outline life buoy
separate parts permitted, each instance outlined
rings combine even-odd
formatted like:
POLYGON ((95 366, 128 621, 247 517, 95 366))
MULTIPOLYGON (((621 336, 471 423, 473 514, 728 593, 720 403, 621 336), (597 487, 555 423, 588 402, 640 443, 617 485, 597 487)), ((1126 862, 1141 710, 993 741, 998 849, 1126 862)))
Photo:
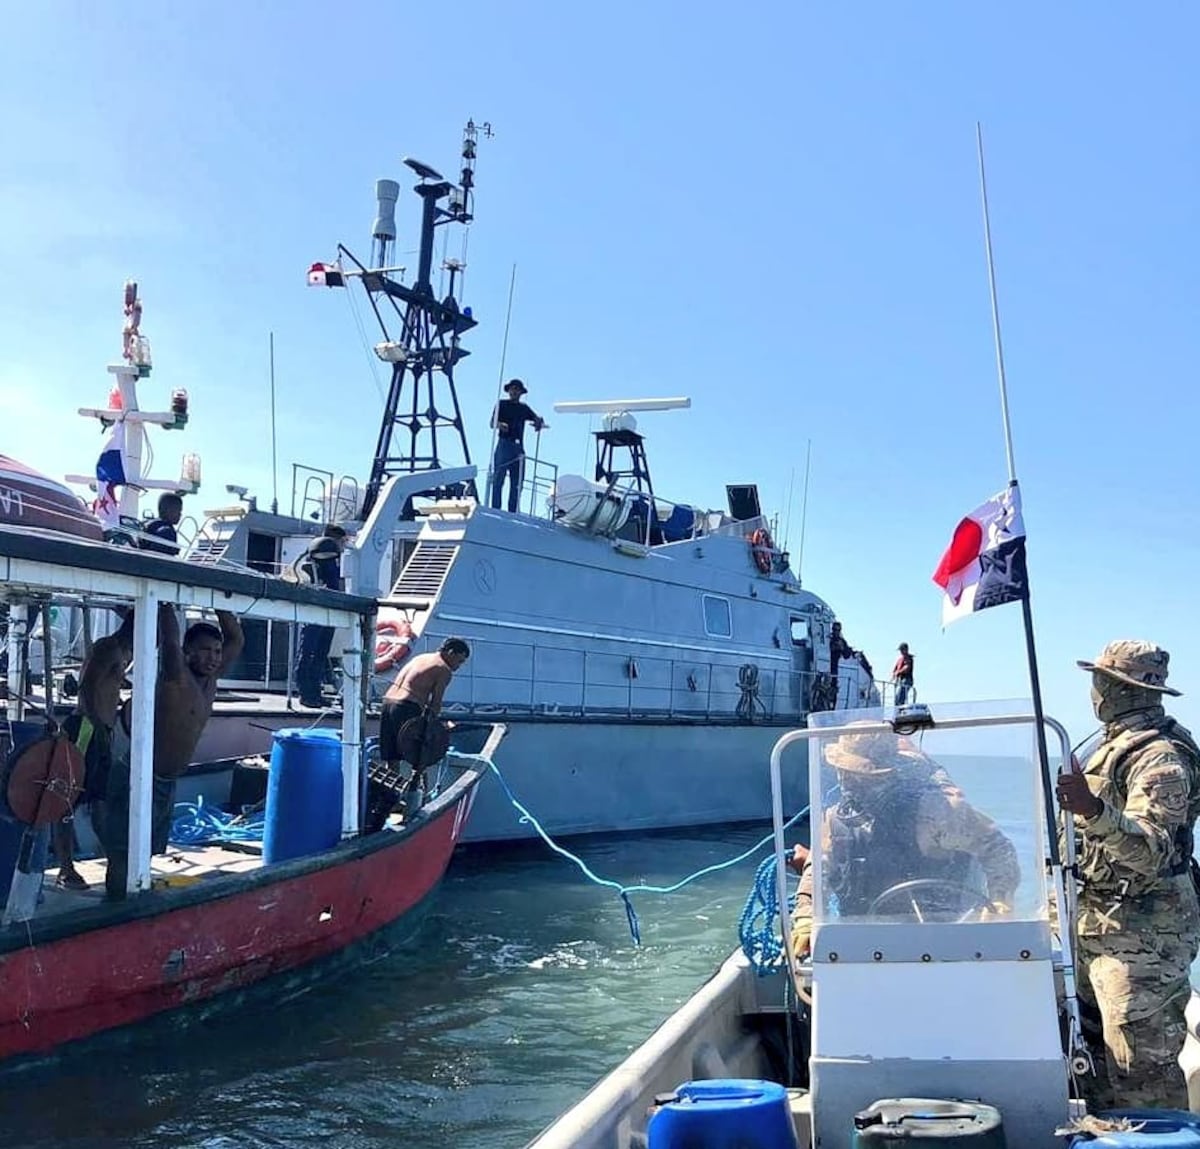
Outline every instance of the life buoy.
POLYGON ((384 673, 401 663, 410 652, 414 635, 411 624, 406 620, 383 620, 376 626, 376 636, 374 666, 375 673, 384 673))
POLYGON ((750 537, 750 545, 754 564, 762 574, 770 574, 773 565, 774 545, 769 533, 765 528, 760 527, 755 530, 750 537))

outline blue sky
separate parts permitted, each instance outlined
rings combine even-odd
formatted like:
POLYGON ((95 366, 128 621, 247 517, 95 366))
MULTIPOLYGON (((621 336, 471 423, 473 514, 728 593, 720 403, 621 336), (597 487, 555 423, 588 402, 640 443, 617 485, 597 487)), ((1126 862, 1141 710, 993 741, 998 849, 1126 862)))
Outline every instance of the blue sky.
MULTIPOLYGON (((4 449, 53 474, 90 469, 100 440, 74 407, 103 401, 119 336, 122 280, 139 279, 157 367, 142 404, 186 386, 194 415, 186 434, 156 438, 160 461, 197 449, 204 457, 203 507, 223 502, 226 481, 270 497, 267 337, 276 334, 282 504, 288 505, 292 460, 364 475, 377 433, 382 373, 371 369, 343 295, 304 287, 304 269, 343 242, 366 256, 375 178, 401 175, 403 154, 454 172, 465 119, 490 120, 497 135, 481 144, 464 301, 480 320, 458 378, 476 459, 486 455, 511 267, 518 273, 507 369, 525 379, 535 408, 568 398, 690 394, 692 409, 643 418, 660 495, 720 507, 726 482, 758 481, 768 509, 785 513, 794 472, 789 542, 797 555, 805 444, 813 442, 802 578, 837 608, 850 639, 884 669, 902 638, 914 648, 923 698, 1013 697, 1027 690, 1018 608, 997 609, 943 631, 931 573, 957 519, 1005 483, 974 152, 974 121, 983 121, 1018 473, 1022 483, 1046 703, 1080 738, 1088 728, 1087 680, 1073 665, 1115 636, 1150 636, 1171 648, 1183 721, 1200 725, 1200 641, 1192 595, 1196 561, 1197 149, 1196 8, 1180 2, 1149 6, 912 4, 712 6, 672 4, 406 6, 382 3, 115 5, 50 1, 8 8, 0 54, 0 216, 7 273, 0 284, 0 400, 8 414, 4 449)), ((556 416, 541 445, 567 471, 583 469, 587 419, 556 416)), ((401 251, 416 242, 415 196, 401 197, 401 251)))

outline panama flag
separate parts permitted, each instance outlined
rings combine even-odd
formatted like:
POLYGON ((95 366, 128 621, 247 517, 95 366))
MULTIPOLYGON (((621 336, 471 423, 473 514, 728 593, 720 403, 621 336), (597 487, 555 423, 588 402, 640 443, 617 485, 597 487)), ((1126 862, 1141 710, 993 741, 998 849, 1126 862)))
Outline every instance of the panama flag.
POLYGON ((125 422, 119 419, 112 427, 96 464, 97 498, 93 506, 93 513, 107 529, 119 526, 119 504, 116 488, 127 484, 125 422))
POLYGON ((313 263, 308 271, 307 282, 311 286, 341 287, 345 286, 343 273, 340 265, 321 263, 313 263))
POLYGON ((1019 490, 1015 483, 964 517, 956 527, 951 542, 932 577, 934 582, 943 589, 943 626, 969 614, 1029 597, 1025 549, 1025 532, 1021 511, 1019 490))

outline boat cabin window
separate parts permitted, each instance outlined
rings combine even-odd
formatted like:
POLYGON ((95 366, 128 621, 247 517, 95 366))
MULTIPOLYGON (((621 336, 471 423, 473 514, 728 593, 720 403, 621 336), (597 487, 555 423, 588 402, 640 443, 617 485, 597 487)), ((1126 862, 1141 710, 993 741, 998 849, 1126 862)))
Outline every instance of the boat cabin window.
MULTIPOLYGON (((814 739, 809 745, 809 778, 812 795, 812 840, 823 845, 813 856, 814 920, 963 923, 996 916, 1023 920, 1045 919, 1047 914, 1041 791, 1032 724, 946 730, 939 727, 909 736, 884 731, 814 739)), ((845 722, 845 716, 814 715, 814 725, 845 722)))
POLYGON ((809 641, 809 625, 807 619, 799 618, 792 618, 790 624, 791 638, 792 644, 798 646, 803 645, 807 645, 809 641))
POLYGON ((731 637, 732 631, 730 601, 722 597, 707 595, 702 595, 705 631, 707 635, 715 637, 731 637))

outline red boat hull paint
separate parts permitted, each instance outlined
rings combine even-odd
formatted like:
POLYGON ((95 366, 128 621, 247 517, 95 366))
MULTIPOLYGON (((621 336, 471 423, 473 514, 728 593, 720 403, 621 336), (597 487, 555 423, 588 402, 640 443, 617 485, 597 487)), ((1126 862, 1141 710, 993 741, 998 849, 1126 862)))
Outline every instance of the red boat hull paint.
POLYGON ((116 918, 109 924, 47 920, 20 946, 0 955, 0 1058, 45 1052, 68 1042, 235 990, 333 954, 398 920, 430 893, 442 878, 469 814, 479 774, 459 780, 446 794, 446 807, 402 834, 386 832, 350 841, 321 856, 282 864, 244 876, 230 875, 79 914, 116 918), (38 940, 56 926, 77 926, 61 936, 38 940))

